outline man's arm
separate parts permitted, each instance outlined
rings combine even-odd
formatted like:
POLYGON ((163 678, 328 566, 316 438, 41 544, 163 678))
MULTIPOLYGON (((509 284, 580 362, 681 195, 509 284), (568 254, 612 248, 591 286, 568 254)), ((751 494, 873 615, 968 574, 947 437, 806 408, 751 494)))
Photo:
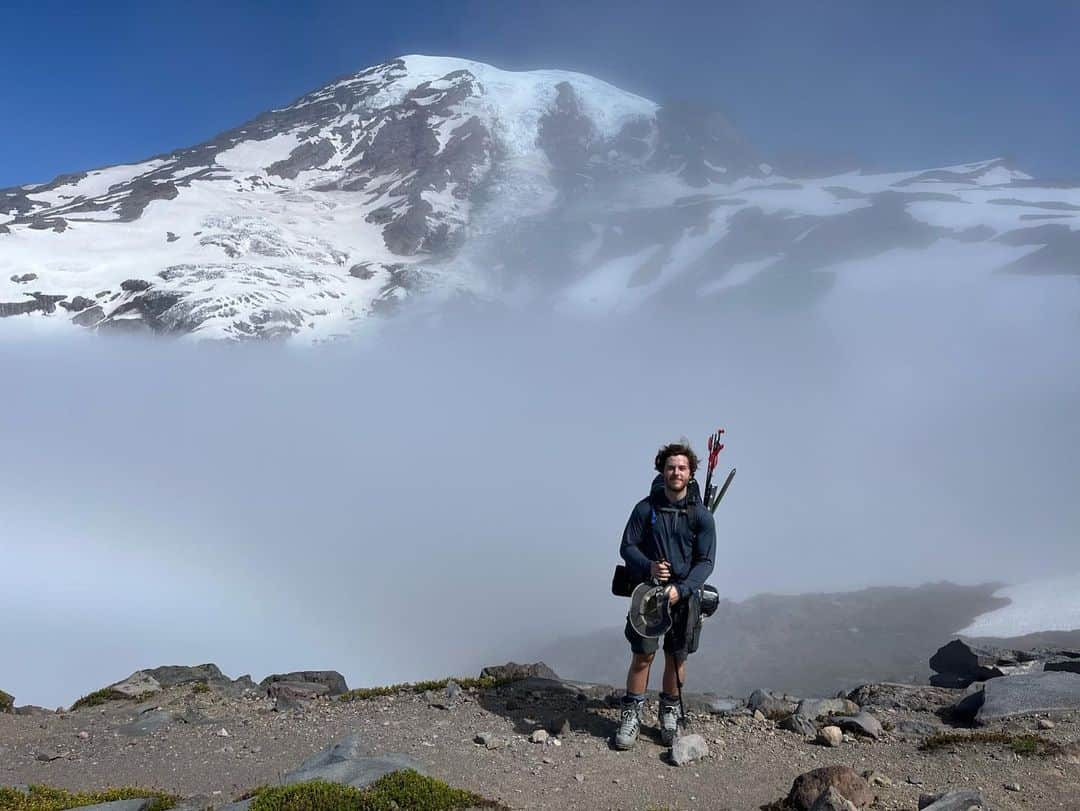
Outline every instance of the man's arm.
POLYGON ((651 566, 653 562, 645 555, 641 548, 641 544, 645 537, 650 512, 639 503, 632 511, 624 530, 620 547, 620 555, 632 570, 644 581, 651 577, 651 566))
POLYGON ((702 507, 699 511, 699 529, 694 545, 692 565, 688 574, 679 586, 679 595, 681 599, 687 598, 691 592, 702 587, 712 572, 714 567, 716 541, 715 524, 713 515, 709 510, 702 507))

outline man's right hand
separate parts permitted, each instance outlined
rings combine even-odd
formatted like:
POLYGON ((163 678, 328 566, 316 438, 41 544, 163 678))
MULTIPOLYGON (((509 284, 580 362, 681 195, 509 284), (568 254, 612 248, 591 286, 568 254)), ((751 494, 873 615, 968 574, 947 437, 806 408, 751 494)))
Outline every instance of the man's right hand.
POLYGON ((670 577, 670 565, 665 561, 653 562, 650 567, 651 576, 660 582, 666 582, 670 577))

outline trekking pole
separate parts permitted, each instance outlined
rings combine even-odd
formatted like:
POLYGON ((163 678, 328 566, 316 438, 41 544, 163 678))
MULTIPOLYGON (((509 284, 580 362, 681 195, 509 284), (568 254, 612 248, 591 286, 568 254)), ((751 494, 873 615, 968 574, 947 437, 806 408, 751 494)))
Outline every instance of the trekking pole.
POLYGON ((708 437, 707 447, 708 449, 707 472, 705 486, 703 494, 703 501, 706 506, 710 505, 714 496, 712 482, 713 474, 717 466, 719 454, 724 446, 721 442, 721 438, 725 430, 721 428, 708 437))
POLYGON ((711 512, 715 512, 718 505, 724 496, 734 477, 736 472, 736 468, 732 468, 726 478, 724 483, 713 501, 708 505, 711 512))

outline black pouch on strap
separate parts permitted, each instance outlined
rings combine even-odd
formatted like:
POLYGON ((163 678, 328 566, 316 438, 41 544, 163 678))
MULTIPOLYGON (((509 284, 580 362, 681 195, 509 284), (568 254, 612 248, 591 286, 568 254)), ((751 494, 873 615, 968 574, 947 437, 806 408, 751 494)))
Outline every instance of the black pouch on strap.
POLYGON ((612 595, 623 597, 630 597, 636 587, 641 581, 632 575, 628 567, 624 565, 616 565, 611 586, 612 595))
POLYGON ((703 622, 702 601, 699 592, 694 590, 688 599, 688 607, 686 621, 686 654, 691 654, 697 651, 700 643, 700 636, 703 622))

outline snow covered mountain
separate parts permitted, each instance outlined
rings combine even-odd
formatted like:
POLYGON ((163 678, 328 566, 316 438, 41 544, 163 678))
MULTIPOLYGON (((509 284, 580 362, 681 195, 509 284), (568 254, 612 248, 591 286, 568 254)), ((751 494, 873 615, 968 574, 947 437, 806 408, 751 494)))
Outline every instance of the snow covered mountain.
POLYGON ((557 71, 508 72, 464 59, 406 56, 341 79, 197 146, 136 163, 61 176, 49 183, 0 190, 0 316, 45 317, 58 327, 178 333, 213 339, 284 337, 313 342, 343 336, 410 300, 438 303, 448 298, 519 302, 586 314, 626 313, 645 305, 684 308, 778 298, 807 301, 826 294, 839 276, 872 259, 881 273, 963 273, 1072 274, 1080 273, 1080 187, 1037 181, 999 160, 892 174, 843 173, 819 178, 767 164, 720 113, 687 105, 663 107, 586 75, 557 71))

